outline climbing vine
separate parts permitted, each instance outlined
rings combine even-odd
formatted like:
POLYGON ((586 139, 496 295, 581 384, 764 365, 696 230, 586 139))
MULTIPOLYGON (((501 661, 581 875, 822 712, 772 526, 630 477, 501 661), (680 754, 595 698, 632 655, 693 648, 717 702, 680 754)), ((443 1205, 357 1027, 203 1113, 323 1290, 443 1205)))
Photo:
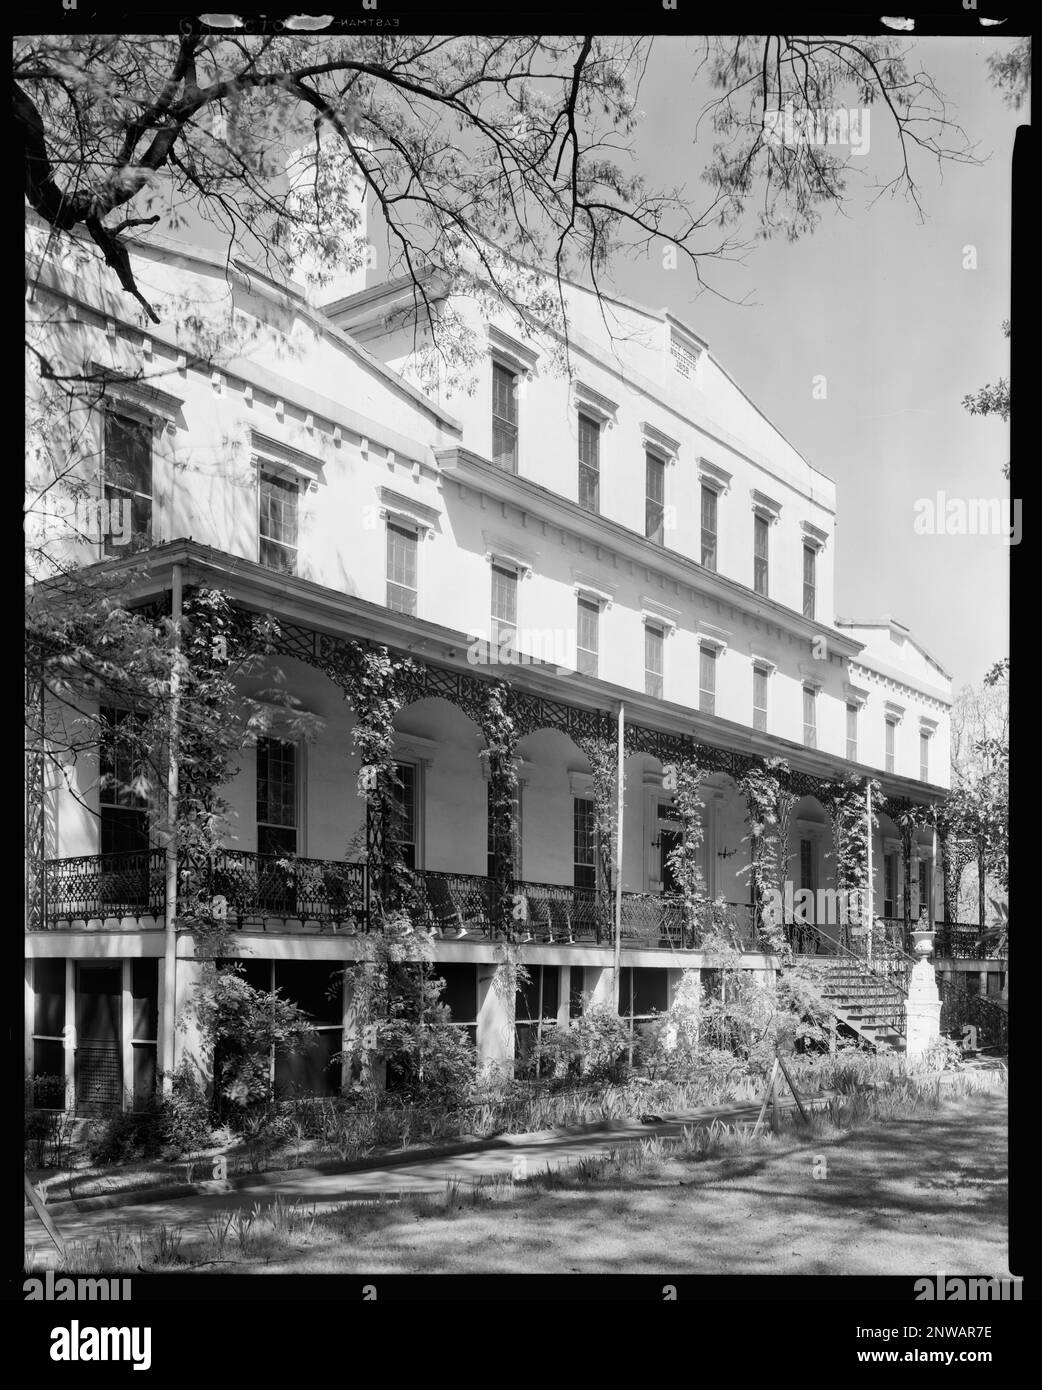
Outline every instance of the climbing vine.
POLYGON ((488 688, 481 717, 481 725, 485 743, 482 755, 487 760, 489 779, 489 830, 493 853, 493 877, 491 910, 493 935, 502 939, 513 940, 515 929, 513 910, 513 889, 516 872, 514 857, 514 811, 517 795, 517 724, 509 709, 510 688, 498 682, 488 688))
POLYGON ((615 741, 605 738, 584 740, 581 746, 590 763, 601 889, 598 917, 598 930, 601 935, 609 935, 612 916, 612 896, 614 880, 614 859, 618 822, 617 805, 618 783, 618 747, 615 741))
POLYGON ((860 933, 872 926, 867 920, 869 888, 869 834, 874 835, 878 825, 876 813, 881 794, 878 782, 871 781, 873 811, 871 828, 867 826, 867 783, 855 774, 847 774, 842 779, 823 785, 821 797, 831 823, 833 845, 834 877, 837 891, 844 895, 849 923, 860 933))
POLYGON ((701 860, 704 832, 702 817, 703 802, 700 789, 707 771, 693 757, 665 766, 662 786, 673 793, 673 802, 681 821, 681 836, 666 858, 683 898, 684 928, 685 939, 694 944, 703 925, 708 896, 701 860))
POLYGON ((783 759, 770 758, 755 761, 737 780, 737 787, 746 800, 750 850, 750 861, 746 871, 750 877, 755 920, 760 941, 764 949, 774 954, 786 955, 788 950, 784 929, 776 910, 787 854, 787 835, 783 838, 783 827, 786 832, 791 811, 787 781, 789 768, 783 759))

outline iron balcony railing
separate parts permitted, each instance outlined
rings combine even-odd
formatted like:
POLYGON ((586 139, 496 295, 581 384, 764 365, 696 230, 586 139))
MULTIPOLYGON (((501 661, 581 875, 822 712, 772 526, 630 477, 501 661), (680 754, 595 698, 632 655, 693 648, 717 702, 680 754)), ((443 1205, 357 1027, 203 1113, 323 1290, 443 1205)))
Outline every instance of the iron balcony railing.
POLYGON ((179 888, 179 914, 187 917, 194 902, 237 927, 274 920, 316 923, 322 926, 364 928, 367 917, 365 865, 343 861, 260 854, 251 851, 221 850, 209 857, 202 866, 184 871, 179 888))
POLYGON ((938 985, 941 1000, 940 1031, 949 1035, 962 1034, 967 1027, 975 1028, 977 1046, 1008 1051, 1008 1014, 1006 1008, 995 1000, 970 992, 939 978, 938 985))
POLYGON ((165 858, 163 850, 153 850, 83 856, 45 860, 43 879, 43 919, 50 928, 82 920, 130 917, 163 916, 165 901, 165 858))
POLYGON ((934 955, 939 957, 982 960, 987 959, 1003 959, 1007 954, 1006 943, 1001 938, 999 929, 981 931, 979 925, 962 923, 938 924, 934 945, 934 955))

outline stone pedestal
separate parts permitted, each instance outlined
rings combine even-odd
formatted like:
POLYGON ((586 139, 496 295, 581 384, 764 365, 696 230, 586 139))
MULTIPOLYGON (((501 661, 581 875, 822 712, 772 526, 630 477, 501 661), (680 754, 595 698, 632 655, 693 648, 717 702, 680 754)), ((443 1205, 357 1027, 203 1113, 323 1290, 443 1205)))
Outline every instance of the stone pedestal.
POLYGON ((940 1016, 941 1004, 933 964, 928 959, 920 959, 912 969, 906 1006, 906 1048, 908 1057, 912 1058, 923 1055, 940 1036, 940 1016))

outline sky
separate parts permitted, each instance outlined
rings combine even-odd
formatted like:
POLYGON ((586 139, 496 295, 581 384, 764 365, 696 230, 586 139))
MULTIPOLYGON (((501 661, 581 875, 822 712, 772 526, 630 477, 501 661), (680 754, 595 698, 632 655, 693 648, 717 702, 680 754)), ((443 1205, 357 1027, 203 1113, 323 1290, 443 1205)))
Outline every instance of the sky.
MULTIPOLYGON (((924 164, 919 172, 923 221, 912 203, 855 190, 845 216, 827 210, 815 232, 793 244, 783 239, 757 243, 741 265, 703 266, 703 276, 722 294, 751 303, 738 306, 700 288, 692 268, 663 269, 660 250, 644 260, 616 264, 615 288, 643 304, 672 309, 707 340, 711 351, 756 404, 811 464, 833 478, 837 491, 835 614, 846 619, 890 615, 902 622, 953 677, 954 688, 979 682, 990 665, 1008 653, 1008 547, 999 536, 919 535, 913 529, 916 501, 923 498, 1010 497, 1001 469, 1009 457, 1008 428, 995 419, 969 415, 961 404, 964 395, 1009 374, 1009 346, 1000 326, 1010 315, 1011 165, 1014 133, 1028 113, 1009 111, 988 78, 984 42, 940 37, 918 41, 915 55, 955 108, 955 116, 986 162, 978 166, 924 164), (826 376, 827 399, 814 399, 811 382, 819 373, 826 376), (977 269, 963 269, 966 246, 976 247, 977 269)), ((639 168, 651 182, 684 182, 702 207, 708 190, 700 178, 711 142, 693 130, 709 89, 693 77, 689 40, 658 40, 639 97, 645 116, 635 141, 639 168)), ((893 174, 896 143, 881 111, 873 109, 867 181, 893 174)))

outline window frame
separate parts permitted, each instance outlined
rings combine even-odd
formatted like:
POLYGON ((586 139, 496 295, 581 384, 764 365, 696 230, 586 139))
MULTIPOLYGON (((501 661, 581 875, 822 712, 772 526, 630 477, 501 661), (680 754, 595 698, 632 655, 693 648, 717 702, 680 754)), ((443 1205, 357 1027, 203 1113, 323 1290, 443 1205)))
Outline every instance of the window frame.
POLYGON ((769 519, 758 512, 754 512, 753 577, 753 591, 763 597, 769 597, 770 545, 770 535, 771 523, 769 519), (758 551, 759 541, 762 536, 763 541, 762 554, 758 551))
POLYGON ((817 705, 818 687, 804 683, 802 687, 803 703, 803 746, 813 749, 817 747, 817 705), (808 709, 813 717, 808 720, 808 709))
POLYGON ((646 618, 644 622, 644 691, 647 696, 658 699, 664 699, 664 661, 666 637, 667 633, 664 625, 646 618), (648 665, 648 638, 650 634, 657 638, 660 670, 656 671, 648 665), (653 680, 659 685, 657 690, 651 688, 653 680))
POLYGON ((502 644, 502 634, 508 632, 511 638, 509 649, 517 651, 518 617, 521 573, 517 565, 507 560, 500 559, 493 556, 490 561, 490 597, 489 602, 490 624, 490 643, 493 651, 498 652, 502 644), (513 618, 509 619, 499 616, 496 611, 496 595, 503 592, 497 582, 497 575, 510 581, 511 586, 509 590, 513 596, 513 618))
POLYGON ((579 592, 576 597, 576 669, 579 674, 593 678, 599 677, 601 603, 593 596, 579 592), (585 611, 592 620, 593 633, 596 646, 593 648, 581 646, 582 628, 581 614, 585 611), (589 659, 584 663, 584 655, 589 659))
POLYGON ((578 506, 594 515, 600 515, 600 488, 601 466, 600 450, 603 421, 599 420, 592 414, 580 407, 577 413, 577 432, 578 506), (588 439, 590 430, 595 441, 594 457, 596 462, 591 463, 583 458, 584 426, 588 439), (583 499, 584 470, 586 475, 593 475, 593 506, 583 499))
POLYGON ((303 490, 299 479, 262 459, 258 459, 257 509, 258 563, 274 572, 294 576, 299 575, 299 543, 301 512, 301 495, 303 490), (264 490, 266 482, 293 496, 294 532, 297 541, 290 543, 264 534, 263 526, 264 506, 264 490), (281 568, 267 562, 264 557, 265 543, 282 550, 292 552, 292 568, 281 568))
POLYGON ((699 642, 699 712, 715 716, 718 682, 718 661, 720 653, 716 647, 706 642, 699 642), (704 678, 707 672, 712 672, 711 685, 707 685, 704 678))
POLYGON ((112 539, 111 526, 105 526, 99 539, 102 558, 116 558, 126 551, 135 549, 135 539, 143 535, 148 546, 153 543, 155 503, 155 439, 158 422, 155 418, 120 402, 114 401, 105 405, 102 411, 101 468, 100 472, 101 496, 111 517, 111 501, 129 499, 131 506, 131 533, 129 546, 116 546, 112 539), (142 432, 148 447, 148 471, 149 493, 145 493, 121 483, 113 482, 109 476, 110 464, 109 420, 129 424, 142 432), (147 501, 147 527, 141 531, 134 530, 135 499, 147 501))
POLYGON ((573 796, 572 836, 573 840, 573 887, 580 889, 594 890, 598 887, 599 867, 599 859, 597 841, 595 805, 592 797, 582 796, 573 796), (588 834, 590 858, 589 864, 578 857, 580 850, 585 848, 585 839, 588 834), (579 882, 580 877, 588 877, 590 882, 579 882), (580 875, 580 870, 589 871, 584 875, 580 875), (588 809, 580 811, 580 805, 588 809))
POLYGON ((385 558, 385 587, 386 606, 390 611, 403 613, 407 616, 419 617, 420 561, 420 543, 424 532, 418 523, 394 513, 388 513, 386 519, 385 558), (413 575, 416 586, 412 587, 391 577, 392 535, 399 535, 410 540, 413 546, 413 575), (411 609, 392 603, 392 587, 413 593, 413 605, 411 609))
POLYGON ((760 663, 754 663, 752 668, 753 682, 752 706, 753 710, 753 731, 767 732, 769 705, 769 687, 770 671, 768 667, 760 663), (758 687, 762 681, 762 704, 757 703, 758 687))
POLYGON ((717 572, 719 555, 719 490, 703 480, 700 485, 700 560, 701 566, 711 572, 717 572), (712 526, 706 526, 707 502, 712 516, 712 526))
POLYGON ((492 395, 491 406, 492 442, 490 460, 494 466, 501 471, 516 475, 519 467, 519 385, 521 374, 518 369, 498 356, 493 354, 491 380, 492 395), (502 374, 510 378, 510 396, 513 406, 513 418, 498 413, 497 374, 502 374), (497 430, 511 434, 513 443, 510 466, 506 467, 497 461, 496 442, 497 430))
MULTIPOLYGON (((276 735, 266 735, 257 739, 255 750, 255 824, 258 855, 277 857, 299 856, 303 853, 302 799, 302 746, 295 740, 280 738, 276 735), (270 793, 267 794, 266 810, 269 814, 262 817, 260 796, 261 780, 261 745, 274 745, 292 752, 292 759, 281 758, 283 767, 288 762, 293 768, 292 826, 269 818, 272 805, 270 793), (263 832, 283 832, 292 831, 293 849, 268 849, 262 847, 263 832)), ((271 780, 269 763, 265 782, 270 785, 271 780)))
POLYGON ((884 771, 893 775, 896 767, 896 731, 898 719, 887 717, 885 721, 884 738, 884 771))
POLYGON ((665 546, 665 499, 667 462, 658 452, 645 446, 645 517, 644 534, 646 539, 659 546, 665 546), (653 471, 658 480, 659 497, 653 497, 651 483, 653 471), (651 527, 652 510, 657 508, 657 523, 651 527))
POLYGON ((845 740, 846 756, 849 761, 858 761, 859 721, 860 707, 855 701, 846 701, 846 721, 845 740), (851 736, 851 726, 853 722, 853 736, 851 736))
POLYGON ((919 749, 919 779, 925 783, 929 783, 930 747, 930 734, 924 730, 920 730, 919 749))
POLYGON ((817 547, 805 541, 803 547, 803 616, 811 620, 816 620, 816 589, 817 547), (810 573, 810 578, 808 581, 808 562, 810 573))

